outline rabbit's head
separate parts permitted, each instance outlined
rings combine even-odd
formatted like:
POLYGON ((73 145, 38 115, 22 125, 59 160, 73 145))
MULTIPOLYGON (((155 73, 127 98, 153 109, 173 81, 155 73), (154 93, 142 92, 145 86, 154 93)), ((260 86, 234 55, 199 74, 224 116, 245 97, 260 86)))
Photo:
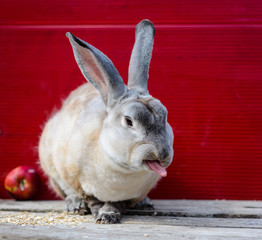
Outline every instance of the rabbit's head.
POLYGON ((81 40, 70 33, 67 34, 73 48, 74 54, 81 71, 85 77, 100 93, 106 108, 107 113, 103 123, 100 136, 99 141, 105 154, 125 172, 137 172, 143 170, 151 171, 153 170, 162 176, 166 176, 166 172, 165 168, 170 165, 173 157, 173 134, 172 129, 167 121, 167 111, 160 101, 149 95, 147 87, 148 74, 152 51, 154 38, 154 26, 149 20, 144 20, 136 26, 136 38, 131 57, 129 66, 128 87, 124 84, 122 79, 110 59, 97 49, 91 45, 81 40))

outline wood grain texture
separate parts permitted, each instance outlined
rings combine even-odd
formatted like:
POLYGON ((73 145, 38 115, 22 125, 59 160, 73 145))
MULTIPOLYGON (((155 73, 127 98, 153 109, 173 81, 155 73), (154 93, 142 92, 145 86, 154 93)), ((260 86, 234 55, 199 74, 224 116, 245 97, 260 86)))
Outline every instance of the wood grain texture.
POLYGON ((74 228, 69 229, 68 227, 60 226, 41 227, 29 226, 20 226, 5 224, 0 224, 0 232, 4 238, 9 240, 14 239, 32 239, 30 240, 44 239, 68 240, 75 239, 89 239, 94 240, 98 239, 105 240, 116 240, 114 239, 127 240, 154 239, 155 240, 162 239, 189 240, 193 239, 206 240, 222 240, 226 239, 241 240, 258 240, 261 238, 262 230, 260 229, 231 228, 225 227, 218 228, 210 227, 175 226, 167 226, 163 225, 161 226, 153 224, 145 225, 137 225, 133 224, 121 225, 122 224, 114 225, 108 225, 90 224, 88 229, 74 228))
MULTIPOLYGON (((135 23, 148 15, 138 7, 142 3, 151 9, 148 17, 156 23, 156 34, 152 60, 150 68, 149 90, 152 95, 160 99, 167 107, 169 111, 168 118, 174 130, 175 138, 174 146, 175 152, 174 161, 168 170, 168 177, 162 180, 152 192, 150 197, 157 198, 220 199, 262 199, 261 185, 262 181, 262 113, 262 83, 262 48, 261 1, 183 1, 165 1, 150 5, 147 1, 129 3, 116 1, 107 2, 93 1, 50 1, 45 2, 19 1, 12 0, 0 2, 0 64, 0 164, 1 168, 0 177, 1 183, 9 170, 19 165, 37 165, 38 158, 36 149, 42 126, 55 107, 59 108, 62 100, 75 88, 85 82, 73 58, 72 50, 64 34, 68 31, 89 42, 107 54, 112 60, 126 82, 129 59, 134 41, 135 23)), ((47 187, 43 184, 37 199, 54 199, 54 194, 48 193, 47 187)), ((0 183, 0 199, 9 197, 0 183)))
MULTIPOLYGON (((153 200, 154 210, 146 210, 128 209, 125 215, 154 216, 179 217, 194 218, 226 218, 230 219, 234 218, 245 219, 262 219, 262 201, 248 201, 216 200, 153 200)), ((61 212, 65 211, 66 207, 65 201, 58 200, 48 201, 22 201, 4 200, 0 200, 0 211, 14 211, 21 212, 21 211, 45 213, 54 211, 57 212, 61 212)))
POLYGON ((176 214, 183 212, 184 216, 179 215, 167 216, 147 216, 147 211, 139 216, 135 215, 127 215, 123 216, 121 223, 112 225, 95 224, 94 219, 90 216, 68 215, 62 213, 64 202, 60 201, 19 202, 11 201, 0 201, 0 236, 4 239, 111 239, 174 239, 189 240, 193 239, 208 240, 222 240, 226 239, 245 240, 259 240, 262 234, 261 217, 261 209, 262 205, 261 201, 203 201, 160 200, 154 201, 157 213, 165 213, 167 210, 176 214), (224 212, 220 217, 214 216, 219 212, 224 212), (62 220, 66 217, 71 219, 71 222, 62 220), (254 214, 256 209, 258 214, 251 217, 250 213, 254 214), (26 217, 26 221, 20 220, 26 217), (233 210, 235 216, 231 215, 233 210), (23 223, 23 227, 19 225, 23 223))

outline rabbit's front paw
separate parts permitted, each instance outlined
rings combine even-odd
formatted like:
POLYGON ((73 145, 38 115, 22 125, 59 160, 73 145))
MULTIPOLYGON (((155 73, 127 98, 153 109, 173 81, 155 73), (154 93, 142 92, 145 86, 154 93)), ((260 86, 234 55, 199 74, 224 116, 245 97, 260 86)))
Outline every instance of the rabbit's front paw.
POLYGON ((120 223, 121 215, 120 213, 110 212, 103 212, 99 214, 96 220, 96 223, 101 224, 113 224, 120 223))
POLYGON ((80 198, 75 194, 71 194, 66 197, 67 211, 72 213, 76 213, 81 215, 85 215, 89 213, 91 213, 90 212, 84 199, 85 198, 80 198))
POLYGON ((98 215, 96 218, 96 223, 107 224, 111 224, 120 223, 121 215, 121 213, 119 209, 111 203, 105 203, 105 205, 99 210, 98 215))

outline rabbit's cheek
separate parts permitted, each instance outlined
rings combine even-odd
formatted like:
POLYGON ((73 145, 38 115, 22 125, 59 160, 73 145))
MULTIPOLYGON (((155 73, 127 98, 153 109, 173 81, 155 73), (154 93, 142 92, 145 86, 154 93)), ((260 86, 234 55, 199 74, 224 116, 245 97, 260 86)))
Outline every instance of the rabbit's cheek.
POLYGON ((129 161, 128 163, 130 149, 129 151, 130 146, 130 142, 127 140, 123 141, 125 140, 120 141, 121 137, 118 135, 116 131, 112 131, 109 129, 104 129, 104 130, 101 134, 100 139, 100 143, 105 154, 115 163, 125 168, 129 168, 129 161))
POLYGON ((143 144, 136 145, 133 150, 130 157, 130 161, 132 166, 137 167, 142 167, 143 169, 145 168, 144 163, 143 161, 147 159, 148 160, 156 160, 157 158, 156 150, 153 145, 149 144, 141 143, 143 144))

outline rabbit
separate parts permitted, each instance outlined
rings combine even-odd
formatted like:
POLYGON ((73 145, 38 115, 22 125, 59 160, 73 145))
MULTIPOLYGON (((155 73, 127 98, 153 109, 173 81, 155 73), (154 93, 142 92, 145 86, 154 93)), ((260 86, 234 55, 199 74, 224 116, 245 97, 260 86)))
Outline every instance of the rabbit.
POLYGON ((88 82, 75 89, 64 102, 60 110, 55 113, 46 123, 41 134, 39 144, 39 156, 41 168, 48 177, 51 186, 59 196, 66 199, 68 211, 76 211, 81 214, 92 213, 97 223, 119 223, 126 208, 133 207, 137 204, 150 205, 147 195, 156 184, 160 178, 167 175, 166 168, 171 164, 173 157, 173 131, 167 120, 167 110, 161 102, 150 95, 147 88, 148 73, 152 53, 155 30, 154 26, 150 21, 145 19, 136 26, 135 41, 130 60, 128 78, 128 86, 126 86, 117 70, 109 58, 93 46, 70 33, 66 34, 71 44, 76 61, 83 75, 88 82))

